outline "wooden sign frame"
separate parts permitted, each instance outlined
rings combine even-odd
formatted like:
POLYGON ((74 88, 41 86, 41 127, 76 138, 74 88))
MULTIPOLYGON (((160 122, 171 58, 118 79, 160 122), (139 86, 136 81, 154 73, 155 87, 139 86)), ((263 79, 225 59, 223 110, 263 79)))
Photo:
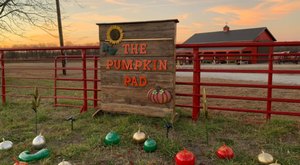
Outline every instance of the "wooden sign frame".
POLYGON ((163 117, 173 112, 175 107, 175 85, 176 71, 175 54, 176 32, 176 26, 179 20, 175 19, 173 20, 161 20, 155 21, 133 22, 105 23, 99 23, 99 29, 100 51, 100 75, 101 81, 100 90, 100 109, 104 111, 115 112, 140 114, 148 116, 163 117))

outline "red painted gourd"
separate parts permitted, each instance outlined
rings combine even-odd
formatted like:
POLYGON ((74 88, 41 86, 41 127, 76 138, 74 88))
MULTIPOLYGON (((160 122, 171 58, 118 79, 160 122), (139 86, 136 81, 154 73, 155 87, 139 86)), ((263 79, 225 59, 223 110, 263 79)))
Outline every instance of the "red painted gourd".
POLYGON ((224 146, 219 147, 217 151, 216 150, 216 155, 221 159, 232 159, 234 157, 234 153, 232 149, 225 144, 222 145, 224 146))
POLYGON ((191 152, 185 149, 181 151, 176 154, 175 159, 175 165, 195 165, 195 155, 191 152))

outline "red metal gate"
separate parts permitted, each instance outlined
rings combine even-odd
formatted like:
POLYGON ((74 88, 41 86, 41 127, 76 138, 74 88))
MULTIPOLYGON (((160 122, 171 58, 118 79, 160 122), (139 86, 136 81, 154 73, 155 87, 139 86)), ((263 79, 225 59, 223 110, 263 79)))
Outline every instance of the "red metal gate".
POLYGON ((88 107, 88 101, 91 100, 93 101, 93 105, 92 107, 96 109, 98 106, 98 101, 100 101, 98 98, 98 91, 100 91, 99 87, 98 89, 98 84, 100 81, 98 78, 98 57, 95 55, 86 55, 86 50, 82 50, 82 52, 81 56, 75 55, 70 56, 70 55, 67 56, 68 61, 74 60, 78 60, 82 62, 82 66, 74 67, 58 67, 57 63, 65 59, 66 57, 64 56, 56 56, 54 62, 54 88, 53 86, 54 92, 54 105, 55 107, 62 106, 66 106, 71 107, 75 105, 69 104, 62 104, 58 103, 58 99, 67 99, 82 100, 83 102, 80 112, 84 112, 87 111, 88 107), (62 76, 62 77, 58 76, 58 71, 64 70, 64 69, 70 72, 70 71, 74 70, 81 71, 82 73, 82 77, 80 78, 81 77, 70 78, 62 76), (71 96, 57 95, 58 91, 64 91, 62 90, 77 91, 82 91, 83 93, 83 97, 75 97, 71 96), (58 86, 58 81, 81 82, 82 82, 82 86, 81 88, 77 87, 58 86), (94 65, 90 68, 87 67, 87 60, 91 60, 93 64, 94 65), (88 78, 87 72, 92 70, 92 78, 88 78), (92 91, 93 93, 93 97, 88 97, 88 91, 92 91), (89 82, 94 83, 92 87, 88 88, 88 84, 89 82))
MULTIPOLYGON (((193 60, 193 69, 177 69, 176 72, 193 72, 193 82, 181 82, 177 81, 175 85, 189 85, 193 86, 193 93, 176 93, 176 96, 192 97, 193 100, 192 105, 182 104, 177 104, 176 107, 185 107, 192 108, 192 116, 193 120, 198 120, 200 109, 200 96, 201 98, 200 88, 205 87, 230 87, 234 88, 239 87, 246 88, 267 89, 267 97, 234 96, 218 95, 207 95, 207 98, 214 98, 226 100, 240 100, 259 101, 266 102, 266 109, 262 110, 242 108, 236 108, 212 106, 207 107, 209 110, 245 112, 265 114, 268 121, 270 119, 272 114, 279 115, 300 116, 299 108, 293 112, 289 112, 285 110, 277 111, 272 110, 272 103, 276 102, 291 103, 300 103, 300 99, 288 98, 275 98, 271 96, 274 89, 295 90, 300 90, 300 85, 273 85, 273 74, 300 74, 300 70, 273 70, 274 62, 277 62, 277 58, 278 54, 274 54, 274 47, 285 46, 300 46, 300 42, 240 42, 238 43, 223 43, 201 44, 177 44, 176 47, 188 49, 188 51, 177 53, 177 59, 180 60, 188 58, 193 60), (241 56, 247 57, 252 56, 256 56, 265 57, 264 60, 267 61, 268 67, 267 69, 205 69, 201 68, 201 62, 205 60, 212 60, 216 58, 220 60, 239 60, 241 56), (230 83, 221 83, 217 82, 211 83, 203 82, 201 79, 201 73, 206 73, 204 72, 211 73, 215 72, 220 73, 248 73, 267 74, 267 84, 259 84, 251 83, 246 84, 230 83), (204 48, 226 48, 228 47, 268 47, 269 49, 268 54, 235 54, 231 53, 227 54, 211 54, 199 53, 200 50, 204 48)), ((296 53, 292 53, 285 56, 291 56, 300 57, 300 52, 296 53)), ((299 60, 299 58, 294 58, 295 60, 299 60)))
POLYGON ((1 75, 1 96, 2 104, 6 103, 8 97, 10 101, 20 98, 31 99, 30 92, 31 94, 33 88, 37 87, 41 94, 42 100, 53 100, 53 105, 56 107, 63 106, 80 108, 82 112, 87 111, 88 108, 97 108, 99 99, 98 94, 99 89, 97 84, 101 81, 98 78, 98 56, 97 58, 99 47, 97 46, 89 46, 77 47, 66 47, 62 48, 58 47, 40 48, 0 49, 1 75), (67 67, 60 67, 58 63, 64 59, 68 60, 67 67), (61 50, 68 54, 67 57, 61 55, 61 50), (61 70, 66 70, 68 75, 64 76, 62 73, 61 70), (46 57, 41 57, 45 53, 46 57), (89 101, 93 102, 89 105, 89 101), (79 103, 75 101, 80 101, 79 103))

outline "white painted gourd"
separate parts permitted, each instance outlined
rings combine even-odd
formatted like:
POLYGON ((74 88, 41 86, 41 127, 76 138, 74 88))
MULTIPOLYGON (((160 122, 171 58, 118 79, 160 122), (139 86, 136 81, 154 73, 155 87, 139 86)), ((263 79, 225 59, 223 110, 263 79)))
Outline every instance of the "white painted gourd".
POLYGON ((11 141, 8 141, 3 138, 3 140, 0 144, 0 150, 7 150, 11 148, 12 148, 13 144, 11 141))
POLYGON ((57 165, 73 165, 69 162, 64 160, 57 165))
POLYGON ((276 159, 275 163, 268 164, 271 165, 282 165, 276 162, 278 161, 276 159))
POLYGON ((262 153, 261 152, 258 156, 258 161, 263 164, 269 164, 273 162, 273 156, 271 154, 267 153, 266 154, 263 150, 262 153))
POLYGON ((43 149, 41 148, 45 147, 46 143, 46 141, 43 135, 41 133, 33 139, 32 144, 33 145, 35 149, 43 149))

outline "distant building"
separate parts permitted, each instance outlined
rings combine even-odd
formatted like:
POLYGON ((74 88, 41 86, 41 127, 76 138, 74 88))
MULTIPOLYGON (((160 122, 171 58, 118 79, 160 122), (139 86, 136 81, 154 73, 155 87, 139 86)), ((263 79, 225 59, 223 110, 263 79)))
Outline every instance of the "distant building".
MULTIPOLYGON (((246 29, 230 30, 229 26, 223 26, 223 31, 210 32, 204 33, 197 33, 192 36, 182 44, 194 44, 215 43, 238 42, 271 42, 276 41, 275 37, 271 33, 266 27, 252 28, 246 29)), ((216 48, 203 48, 199 49, 199 52, 205 54, 219 54, 257 54, 268 53, 268 48, 264 47, 220 47, 216 48)), ((251 56, 249 57, 243 57, 243 61, 251 63, 263 62, 267 60, 263 57, 255 56, 251 56)), ((181 49, 179 52, 185 50, 181 49)))

